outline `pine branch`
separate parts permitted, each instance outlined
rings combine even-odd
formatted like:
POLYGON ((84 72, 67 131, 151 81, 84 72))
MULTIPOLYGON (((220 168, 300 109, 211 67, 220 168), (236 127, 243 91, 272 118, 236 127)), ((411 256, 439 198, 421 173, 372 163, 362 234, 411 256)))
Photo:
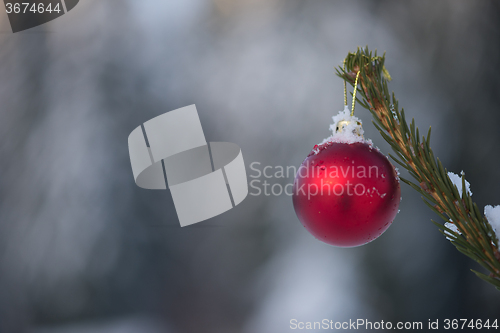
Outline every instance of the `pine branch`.
POLYGON ((389 94, 387 83, 390 77, 384 66, 385 55, 379 56, 366 49, 358 49, 356 53, 348 53, 345 62, 345 69, 337 67, 337 75, 353 85, 357 72, 360 71, 358 93, 362 100, 356 99, 360 104, 371 112, 374 119, 373 123, 385 140, 389 143, 395 154, 390 156, 395 162, 405 169, 414 178, 415 182, 401 178, 404 182, 421 194, 424 202, 439 216, 446 222, 453 223, 458 228, 459 233, 433 221, 439 228, 441 233, 455 245, 457 250, 473 259, 491 273, 488 275, 472 270, 477 276, 493 285, 500 291, 500 254, 498 246, 498 240, 488 221, 480 212, 476 204, 472 201, 470 193, 466 190, 464 174, 462 172, 462 193, 458 193, 458 189, 449 177, 440 160, 435 157, 430 146, 431 131, 430 127, 426 136, 421 136, 413 118, 409 125, 403 109, 399 109, 398 102, 393 93, 389 94))

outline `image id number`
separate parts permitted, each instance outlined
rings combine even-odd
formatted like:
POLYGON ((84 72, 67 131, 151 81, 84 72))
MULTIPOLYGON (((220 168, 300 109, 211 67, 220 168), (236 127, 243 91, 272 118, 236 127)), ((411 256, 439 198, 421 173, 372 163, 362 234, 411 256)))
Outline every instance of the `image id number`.
POLYGON ((61 10, 58 2, 52 9, 52 4, 50 3, 46 5, 42 3, 37 3, 39 4, 34 3, 30 4, 31 3, 6 3, 6 11, 8 14, 15 13, 15 14, 22 13, 37 13, 41 14, 45 12, 51 13, 53 12, 60 13, 61 10))

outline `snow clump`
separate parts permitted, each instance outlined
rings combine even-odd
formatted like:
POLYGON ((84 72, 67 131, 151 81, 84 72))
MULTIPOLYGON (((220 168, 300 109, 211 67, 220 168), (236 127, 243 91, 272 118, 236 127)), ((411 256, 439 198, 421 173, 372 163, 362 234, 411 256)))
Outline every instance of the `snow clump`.
MULTIPOLYGON (((452 172, 448 172, 448 176, 452 182, 457 188, 459 195, 461 196, 463 192, 462 191, 462 177, 452 172)), ((465 179, 465 184, 467 193, 471 196, 472 196, 472 193, 470 189, 470 183, 466 180, 465 179)), ((463 174, 463 171, 460 173, 463 174)))
MULTIPOLYGON (((497 237, 500 241, 500 205, 495 206, 487 205, 484 209, 484 214, 486 218, 491 226, 497 237)), ((500 244, 497 245, 500 247, 500 244)))

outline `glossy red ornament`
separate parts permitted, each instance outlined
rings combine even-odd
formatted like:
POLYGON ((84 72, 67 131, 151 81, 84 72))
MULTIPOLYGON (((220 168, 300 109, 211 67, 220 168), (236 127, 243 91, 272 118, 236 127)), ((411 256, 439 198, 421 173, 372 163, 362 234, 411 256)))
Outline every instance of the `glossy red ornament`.
POLYGON ((398 212, 400 200, 400 186, 397 172, 386 156, 382 154, 370 144, 364 141, 353 143, 328 142, 315 147, 299 168, 295 179, 293 193, 293 204, 297 215, 301 223, 313 236, 322 241, 329 244, 342 247, 351 247, 363 245, 375 239, 388 229, 398 212))

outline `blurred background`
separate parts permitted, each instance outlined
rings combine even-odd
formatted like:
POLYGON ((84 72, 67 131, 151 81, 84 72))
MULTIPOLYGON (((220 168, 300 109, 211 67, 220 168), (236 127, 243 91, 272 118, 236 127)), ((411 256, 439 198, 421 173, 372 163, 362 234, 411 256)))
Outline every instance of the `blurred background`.
MULTIPOLYGON (((330 118, 343 108, 343 86, 334 69, 348 53, 361 45, 387 52, 386 65, 394 80, 389 84, 409 116, 425 131, 432 124, 434 152, 451 172, 465 171, 478 206, 500 204, 499 144, 500 140, 500 3, 493 1, 433 1, 167 0, 83 0, 69 14, 42 26, 12 35, 6 14, 0 17, 0 332, 63 332, 208 332, 277 333, 290 331, 290 320, 306 321, 364 319, 375 321, 424 321, 449 318, 497 319, 500 307, 500 293, 469 271, 480 267, 454 249, 429 220, 436 217, 410 187, 402 185, 401 211, 391 228, 377 240, 360 248, 344 249, 321 244, 303 229, 294 212, 290 196, 250 196, 233 210, 197 225, 180 228, 169 191, 142 190, 134 184, 128 155, 127 136, 136 126, 162 113, 196 103, 207 140, 236 142, 242 149, 248 174, 254 174, 248 167, 253 161, 272 166, 299 166, 312 147, 329 135, 330 118)), ((370 114, 359 106, 355 112, 364 122, 365 135, 386 153, 390 150, 371 124, 370 114)), ((270 180, 271 184, 293 182, 292 178, 270 180)))

